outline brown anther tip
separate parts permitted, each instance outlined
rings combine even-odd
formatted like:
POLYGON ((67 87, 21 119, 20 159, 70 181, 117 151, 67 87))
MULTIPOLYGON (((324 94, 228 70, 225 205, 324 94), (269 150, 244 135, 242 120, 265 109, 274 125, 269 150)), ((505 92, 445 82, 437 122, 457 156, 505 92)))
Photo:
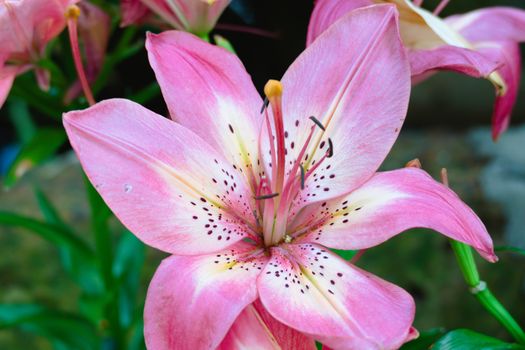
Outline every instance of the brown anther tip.
POLYGON ((80 8, 76 5, 72 5, 68 6, 65 13, 65 17, 68 19, 76 19, 80 16, 81 12, 80 8))
POLYGON ((442 168, 441 171, 441 179, 443 184, 447 187, 449 187, 448 174, 448 172, 446 168, 442 168))
POLYGON ((264 94, 270 99, 274 97, 277 97, 282 95, 282 91, 283 89, 282 85, 280 81, 271 79, 266 84, 264 88, 264 94))
POLYGON ((416 168, 421 169, 422 167, 422 165, 419 159, 417 158, 414 159, 406 163, 405 166, 407 168, 416 168))
POLYGON ((263 195, 259 196, 255 196, 254 199, 257 200, 261 200, 270 199, 275 197, 279 195, 279 193, 273 193, 271 194, 263 195))

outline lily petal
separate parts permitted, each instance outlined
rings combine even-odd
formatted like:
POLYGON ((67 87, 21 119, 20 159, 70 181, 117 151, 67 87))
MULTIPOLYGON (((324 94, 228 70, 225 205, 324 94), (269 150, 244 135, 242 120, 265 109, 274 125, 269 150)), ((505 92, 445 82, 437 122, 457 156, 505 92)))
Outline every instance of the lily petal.
POLYGON ((150 63, 154 70, 172 118, 188 128, 204 139, 213 147, 223 151, 228 160, 249 174, 257 166, 258 140, 261 119, 258 114, 262 104, 262 100, 239 59, 234 55, 219 47, 210 45, 190 34, 177 31, 167 31, 157 35, 149 34, 146 42, 150 63))
POLYGON ((228 333, 217 350, 265 350, 269 349, 282 350, 316 350, 315 340, 281 323, 274 318, 267 312, 259 301, 257 301, 245 308, 233 324, 228 333))
POLYGON ((307 35, 307 47, 331 25, 346 14, 352 10, 374 4, 374 0, 341 0, 337 1, 331 0, 317 0, 311 15, 307 35))
POLYGON ((143 4, 141 0, 121 0, 120 4, 121 14, 122 19, 121 24, 122 27, 140 23, 144 21, 150 14, 150 10, 143 4))
POLYGON ((447 17, 445 22, 467 39, 472 42, 487 41, 511 41, 520 42, 525 41, 525 11, 520 9, 505 7, 490 7, 472 11, 463 15, 458 15, 447 17))
POLYGON ((258 257, 250 259, 246 258, 252 253, 248 244, 240 244, 236 247, 213 255, 193 256, 172 256, 164 260, 156 272, 150 284, 147 295, 144 313, 144 332, 146 344, 149 349, 162 350, 183 349, 213 349, 217 347, 243 309, 257 298, 255 281, 267 258, 262 254, 258 257))
POLYGON ((363 249, 375 246, 410 228, 420 227, 431 228, 451 238, 471 245, 486 259, 492 262, 496 261, 492 241, 484 225, 475 213, 451 190, 434 180, 424 171, 414 168, 406 168, 398 170, 378 173, 362 186, 348 196, 336 201, 331 202, 320 208, 329 220, 300 240, 314 242, 338 249, 363 249))
POLYGON ((308 116, 315 116, 326 128, 325 132, 314 137, 303 160, 306 171, 328 151, 328 136, 333 142, 334 155, 315 170, 318 182, 308 181, 298 200, 302 203, 326 199, 348 193, 372 176, 386 156, 398 135, 406 114, 410 89, 410 69, 398 34, 397 11, 393 5, 378 5, 355 10, 346 15, 329 28, 302 53, 290 67, 282 79, 283 90, 282 101, 283 107, 284 129, 288 135, 286 142, 289 157, 295 160, 313 125, 308 116))
POLYGON ((249 207, 249 191, 244 183, 244 178, 217 152, 191 131, 148 110, 137 104, 127 100, 114 99, 101 102, 86 110, 66 113, 64 117, 64 124, 71 143, 79 158, 87 175, 114 213, 129 229, 147 244, 165 251, 182 255, 206 253, 220 250, 249 235, 248 220, 252 220, 252 211, 249 207))
POLYGON ((321 246, 313 244, 301 244, 272 249, 272 257, 257 281, 260 298, 264 306, 277 320, 311 336, 332 348, 343 349, 397 349, 409 337, 415 312, 415 306, 412 297, 402 289, 353 266, 321 246))
POLYGON ((502 79, 506 87, 505 91, 500 91, 496 90, 496 98, 492 120, 492 136, 495 141, 507 129, 510 122, 512 111, 517 99, 521 75, 521 58, 519 44, 508 41, 506 42, 487 42, 478 46, 477 50, 489 57, 502 63, 501 67, 497 71, 498 76, 502 79))
POLYGON ((411 51, 409 55, 411 70, 414 81, 421 81, 420 77, 424 76, 428 73, 435 70, 449 70, 459 72, 477 78, 486 78, 501 66, 500 62, 479 52, 470 49, 458 47, 450 45, 445 45, 432 49, 411 51))

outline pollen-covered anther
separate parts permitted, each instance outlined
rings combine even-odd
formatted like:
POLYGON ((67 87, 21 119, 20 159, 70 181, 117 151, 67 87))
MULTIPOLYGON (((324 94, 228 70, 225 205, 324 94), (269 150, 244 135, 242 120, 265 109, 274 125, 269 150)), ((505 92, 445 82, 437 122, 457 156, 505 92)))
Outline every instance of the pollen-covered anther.
POLYGON ((293 239, 290 235, 286 234, 284 237, 284 242, 287 243, 291 243, 293 239))
POLYGON ((65 17, 68 19, 76 19, 80 16, 81 12, 80 8, 76 5, 72 5, 68 6, 65 13, 65 17))
POLYGON ((283 89, 282 85, 280 81, 271 79, 266 84, 264 88, 264 93, 268 99, 272 99, 274 97, 280 97, 282 94, 283 89))
POLYGON ((410 167, 414 168, 418 168, 421 169, 422 167, 422 165, 419 159, 417 158, 414 159, 410 161, 405 164, 405 167, 410 168, 410 167))

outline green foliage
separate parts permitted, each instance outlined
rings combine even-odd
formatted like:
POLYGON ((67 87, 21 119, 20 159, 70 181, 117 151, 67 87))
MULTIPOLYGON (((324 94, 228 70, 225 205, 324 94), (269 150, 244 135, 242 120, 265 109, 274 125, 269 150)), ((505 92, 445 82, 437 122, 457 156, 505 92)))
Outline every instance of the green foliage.
POLYGON ((432 350, 525 350, 525 346, 516 344, 506 343, 500 340, 466 329, 458 329, 460 330, 455 330, 448 333, 432 345, 432 350))
POLYGON ((89 350, 99 348, 99 339, 94 325, 88 320, 78 315, 51 310, 38 305, 26 304, 15 304, 5 305, 0 305, 0 330, 15 327, 24 331, 40 335, 50 340, 56 350, 69 349, 89 350))
POLYGON ((63 129, 59 129, 41 128, 36 131, 34 135, 23 145, 14 161, 11 164, 4 181, 4 187, 12 187, 20 177, 28 171, 28 170, 46 160, 56 152, 60 146, 62 146, 66 140, 66 135, 63 129))

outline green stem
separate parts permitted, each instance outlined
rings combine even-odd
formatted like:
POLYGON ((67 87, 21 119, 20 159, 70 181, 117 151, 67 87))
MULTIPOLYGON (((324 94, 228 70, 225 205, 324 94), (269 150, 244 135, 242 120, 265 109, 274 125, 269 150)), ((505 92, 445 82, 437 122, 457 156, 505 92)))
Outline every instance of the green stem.
POLYGON ((480 280, 479 273, 476 266, 471 247, 463 243, 455 241, 450 241, 463 275, 466 282, 470 288, 471 293, 476 297, 481 304, 513 337, 519 344, 525 344, 525 333, 512 316, 491 292, 484 281, 480 280))

